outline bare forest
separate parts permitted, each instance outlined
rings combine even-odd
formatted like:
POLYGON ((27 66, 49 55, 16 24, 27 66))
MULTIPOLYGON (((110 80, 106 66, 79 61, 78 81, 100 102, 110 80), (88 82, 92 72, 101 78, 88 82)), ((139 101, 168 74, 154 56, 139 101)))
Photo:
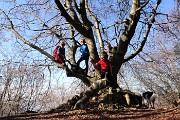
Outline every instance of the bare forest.
MULTIPOLYGON (((145 110, 143 114, 154 113, 143 101, 142 93, 146 91, 151 91, 158 96, 155 102, 155 107, 157 114, 161 110, 175 109, 180 106, 180 57, 180 13, 178 0, 171 0, 171 6, 168 6, 166 1, 160 0, 1 0, 0 3, 0 96, 0 117, 11 116, 30 112, 41 113, 46 112, 51 113, 56 113, 60 111, 72 111, 68 114, 78 114, 80 109, 83 115, 84 110, 89 109, 93 113, 92 107, 96 108, 102 112, 108 118, 105 113, 108 111, 115 115, 119 119, 116 111, 134 111, 138 115, 142 114, 141 109, 145 110), (58 62, 54 54, 54 50, 59 44, 64 46, 63 61, 58 62), (102 59, 107 59, 109 67, 105 73, 99 64, 102 59), (84 57, 82 52, 81 41, 87 48, 88 56, 84 57), (79 61, 81 59, 86 61, 79 61)), ((146 116, 141 115, 144 120, 146 116)), ((133 114, 135 118, 141 118, 136 116, 133 114)), ((131 119, 129 117, 123 119, 131 119)), ((62 112, 61 114, 67 114, 62 112)))

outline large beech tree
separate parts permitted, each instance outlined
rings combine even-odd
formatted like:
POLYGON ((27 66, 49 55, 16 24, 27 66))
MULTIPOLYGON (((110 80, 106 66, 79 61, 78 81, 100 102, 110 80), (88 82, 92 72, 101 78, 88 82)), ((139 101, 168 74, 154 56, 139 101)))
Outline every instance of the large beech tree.
MULTIPOLYGON (((90 53, 90 57, 93 61, 97 62, 99 59, 97 50, 98 50, 95 39, 95 35, 96 33, 97 37, 99 43, 100 51, 104 51, 104 42, 102 36, 102 32, 101 32, 103 28, 100 28, 100 18, 97 18, 96 15, 91 12, 91 8, 88 5, 88 0, 82 0, 78 3, 77 1, 73 1, 69 0, 64 2, 64 6, 59 0, 55 0, 55 2, 57 6, 60 11, 60 13, 66 20, 69 24, 69 25, 72 29, 72 33, 71 35, 72 41, 74 45, 69 52, 70 55, 71 53, 72 59, 70 59, 70 63, 75 64, 75 60, 76 46, 74 39, 73 41, 74 36, 73 31, 74 29, 78 31, 78 33, 79 33, 86 38, 86 42, 88 46, 90 53), (93 31, 93 27, 95 27, 95 34, 93 31)), ((113 70, 113 75, 112 79, 117 81, 117 75, 122 65, 122 64, 135 57, 143 48, 145 44, 152 25, 155 21, 156 12, 157 8, 161 1, 159 0, 157 2, 152 10, 151 14, 148 17, 144 22, 146 29, 144 30, 143 37, 141 37, 141 41, 138 46, 130 55, 126 56, 128 49, 128 48, 135 33, 136 28, 140 20, 141 15, 141 11, 143 11, 143 8, 147 5, 149 1, 145 1, 141 4, 139 0, 132 0, 132 5, 130 10, 129 17, 123 20, 124 21, 118 21, 117 19, 117 22, 113 23, 114 26, 120 24, 124 24, 124 29, 121 35, 116 35, 119 36, 118 41, 118 48, 116 53, 112 61, 114 67, 113 70)), ((91 79, 85 76, 82 76, 78 74, 74 74, 74 76, 79 78, 88 86, 92 85, 91 84, 91 79)))
POLYGON ((100 74, 97 68, 95 68, 96 76, 90 76, 78 71, 73 70, 76 65, 76 58, 78 45, 77 40, 82 36, 84 37, 90 52, 90 57, 91 61, 97 62, 100 59, 98 54, 106 49, 106 42, 117 45, 117 50, 112 60, 113 68, 113 76, 109 79, 114 81, 114 87, 117 88, 118 87, 117 80, 117 75, 120 70, 123 63, 127 62, 132 59, 140 53, 143 49, 147 41, 150 30, 155 20, 157 13, 157 9, 161 2, 161 0, 152 1, 148 0, 138 0, 124 1, 120 0, 116 1, 114 0, 110 1, 106 0, 105 1, 87 0, 54 0, 54 2, 48 0, 44 1, 36 1, 28 1, 22 4, 18 4, 18 2, 9 3, 13 6, 10 10, 1 8, 0 11, 4 18, 2 24, 2 30, 11 30, 15 36, 25 44, 38 51, 51 61, 54 61, 54 57, 52 55, 52 51, 49 51, 50 48, 54 48, 60 41, 64 40, 66 45, 67 53, 67 67, 61 66, 60 64, 56 64, 61 70, 62 68, 66 71, 71 72, 71 77, 75 77, 80 79, 86 86, 91 87, 99 78, 100 74))

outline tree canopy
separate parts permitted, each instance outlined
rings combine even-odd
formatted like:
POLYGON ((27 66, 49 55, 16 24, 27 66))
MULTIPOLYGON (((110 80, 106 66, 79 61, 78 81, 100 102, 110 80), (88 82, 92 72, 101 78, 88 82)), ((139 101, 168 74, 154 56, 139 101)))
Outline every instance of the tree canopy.
MULTIPOLYGON (((71 66, 77 63, 75 58, 77 50, 77 46, 76 42, 79 36, 85 37, 89 50, 90 54, 90 58, 96 63, 99 59, 98 53, 105 50, 105 41, 110 42, 116 44, 118 48, 113 60, 112 61, 116 66, 113 70, 114 78, 112 79, 117 79, 117 74, 122 64, 133 58, 140 52, 141 52, 147 40, 148 35, 151 27, 155 20, 156 12, 157 8, 161 1, 159 0, 155 3, 153 8, 153 3, 146 1, 141 2, 137 0, 127 1, 121 1, 117 2, 113 1, 109 2, 99 1, 88 1, 84 0, 80 1, 64 1, 54 0, 55 3, 47 1, 42 2, 36 1, 29 2, 21 4, 17 2, 9 3, 10 6, 14 6, 9 12, 9 14, 4 10, 1 9, 1 13, 5 16, 3 28, 7 28, 13 32, 15 36, 25 44, 38 51, 54 62, 54 59, 52 55, 49 51, 49 49, 58 44, 61 40, 65 40, 67 50, 68 54, 68 59, 71 66), (136 39, 134 36, 136 31, 141 33, 136 39), (138 45, 133 46, 133 40, 134 42, 138 41, 138 45), (137 31, 137 27, 141 27, 141 31, 137 31), (104 10, 101 10, 103 5, 104 10), (130 51, 130 47, 133 48, 130 51)), ((73 74, 73 76, 79 78, 88 86, 90 86, 92 82, 90 78, 77 74, 73 74)))

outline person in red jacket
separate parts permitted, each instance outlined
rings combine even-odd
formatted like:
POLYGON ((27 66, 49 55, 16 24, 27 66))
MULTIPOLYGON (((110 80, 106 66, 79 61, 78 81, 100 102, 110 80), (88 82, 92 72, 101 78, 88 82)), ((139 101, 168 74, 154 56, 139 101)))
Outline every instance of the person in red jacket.
POLYGON ((112 69, 111 62, 112 61, 108 60, 108 56, 106 52, 102 52, 100 55, 100 59, 95 65, 95 66, 100 68, 101 75, 101 79, 105 78, 106 76, 108 80, 111 75, 112 77, 112 69))
POLYGON ((59 47, 59 45, 57 46, 56 47, 53 53, 53 55, 55 59, 55 61, 63 65, 64 67, 65 63, 65 47, 64 49, 65 44, 63 41, 59 47))

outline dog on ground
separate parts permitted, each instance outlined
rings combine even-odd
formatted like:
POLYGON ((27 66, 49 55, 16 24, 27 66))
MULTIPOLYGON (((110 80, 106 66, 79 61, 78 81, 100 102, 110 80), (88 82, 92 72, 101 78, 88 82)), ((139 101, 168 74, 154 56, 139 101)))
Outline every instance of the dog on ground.
POLYGON ((155 93, 148 91, 143 93, 142 92, 142 96, 144 100, 144 103, 146 101, 149 108, 151 108, 155 109, 154 105, 155 107, 155 102, 157 98, 157 94, 153 94, 155 93))

